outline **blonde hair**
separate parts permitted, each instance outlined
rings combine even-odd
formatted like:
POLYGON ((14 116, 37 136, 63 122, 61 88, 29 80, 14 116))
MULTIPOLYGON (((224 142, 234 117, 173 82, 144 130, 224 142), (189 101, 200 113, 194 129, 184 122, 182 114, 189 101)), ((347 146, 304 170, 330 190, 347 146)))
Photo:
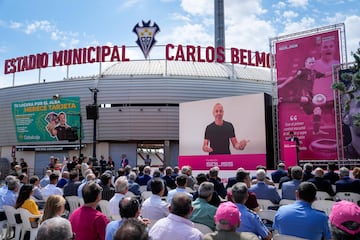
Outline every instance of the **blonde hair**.
POLYGON ((60 195, 50 195, 47 199, 45 205, 43 215, 41 222, 42 222, 46 220, 57 216, 62 207, 65 205, 66 200, 60 195))

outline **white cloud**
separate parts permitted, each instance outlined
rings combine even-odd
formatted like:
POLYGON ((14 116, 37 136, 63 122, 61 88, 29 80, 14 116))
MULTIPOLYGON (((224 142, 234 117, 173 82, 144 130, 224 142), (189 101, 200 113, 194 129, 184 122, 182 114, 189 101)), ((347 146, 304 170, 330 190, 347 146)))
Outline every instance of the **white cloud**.
POLYGON ((177 21, 187 22, 191 22, 191 17, 186 15, 183 15, 179 13, 174 13, 170 14, 171 19, 177 21))
POLYGON ((261 1, 257 0, 243 0, 240 5, 237 1, 227 1, 225 5, 225 18, 226 36, 225 34, 226 47, 233 47, 250 49, 254 51, 268 51, 269 47, 269 37, 274 36, 275 30, 270 22, 261 19, 262 15, 267 11, 261 7, 261 1))
POLYGON ((175 27, 172 32, 169 32, 169 34, 165 36, 159 36, 159 42, 166 43, 183 44, 200 45, 204 46, 209 45, 213 45, 214 40, 212 35, 208 34, 208 31, 200 24, 186 24, 182 26, 175 27))
POLYGON ((139 4, 140 0, 125 0, 127 1, 123 1, 122 5, 121 3, 121 8, 127 9, 137 5, 139 4))
POLYGON ((241 19, 246 18, 253 15, 260 16, 265 13, 267 12, 267 10, 263 8, 262 8, 260 0, 242 0, 240 5, 238 1, 225 1, 225 16, 228 18, 233 18, 237 20, 241 19))
POLYGON ((250 18, 247 18, 242 21, 240 26, 234 24, 228 27, 226 33, 226 47, 233 47, 249 49, 255 51, 264 51, 269 52, 269 38, 275 36, 275 30, 270 23, 262 20, 257 19, 254 17, 250 18))
POLYGON ((299 7, 306 8, 306 7, 308 4, 308 0, 288 0, 288 1, 290 5, 291 6, 297 8, 295 7, 299 7))
POLYGON ((347 51, 348 61, 352 63, 355 59, 351 56, 351 52, 355 52, 360 47, 359 43, 360 39, 360 33, 359 29, 360 23, 360 17, 358 16, 352 15, 354 16, 350 16, 345 19, 345 26, 347 45, 347 51))
POLYGON ((200 16, 209 15, 213 14, 214 10, 214 4, 213 6, 214 1, 212 0, 211 1, 207 0, 182 0, 181 2, 181 6, 183 9, 185 11, 193 15, 198 15, 200 16), (208 3, 211 2, 211 4, 208 3))
POLYGON ((23 25, 21 23, 17 22, 10 22, 10 23, 9 27, 13 29, 18 29, 23 25))
POLYGON ((50 30, 54 29, 54 25, 53 27, 50 22, 46 21, 34 21, 34 22, 27 25, 25 30, 24 30, 26 34, 31 34, 39 30, 41 30, 47 32, 52 31, 50 30))
POLYGON ((293 11, 284 11, 283 13, 283 17, 288 18, 286 19, 290 18, 294 18, 298 16, 299 14, 293 11))
POLYGON ((301 22, 287 22, 285 25, 285 27, 282 34, 288 34, 297 32, 305 30, 312 29, 313 28, 315 23, 315 19, 308 17, 304 17, 299 21, 301 22))
POLYGON ((334 24, 342 22, 344 22, 344 19, 347 17, 343 15, 345 14, 339 13, 337 13, 334 15, 329 16, 324 19, 325 21, 326 22, 330 24, 334 24))
POLYGON ((277 9, 281 9, 286 7, 286 3, 281 1, 280 2, 276 2, 278 3, 272 5, 273 8, 277 9))

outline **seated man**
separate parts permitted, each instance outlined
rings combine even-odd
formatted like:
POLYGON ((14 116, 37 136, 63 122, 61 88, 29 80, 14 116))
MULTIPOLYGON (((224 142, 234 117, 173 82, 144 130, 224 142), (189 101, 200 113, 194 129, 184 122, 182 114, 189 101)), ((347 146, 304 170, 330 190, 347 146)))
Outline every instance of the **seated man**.
POLYGON ((149 166, 145 166, 144 169, 144 174, 137 179, 137 182, 140 186, 147 185, 147 182, 152 179, 151 175, 150 177, 151 169, 149 166))
POLYGON ((305 163, 303 168, 304 168, 303 172, 303 176, 302 181, 307 181, 309 179, 314 178, 314 174, 312 173, 313 169, 313 165, 310 163, 305 163))
POLYGON ((278 166, 277 170, 271 173, 271 177, 274 183, 279 183, 281 178, 282 177, 287 176, 287 171, 285 169, 285 164, 283 163, 279 163, 278 166))
POLYGON ((197 229, 193 227, 193 223, 189 219, 190 216, 193 210, 191 203, 191 199, 184 193, 176 193, 173 197, 171 203, 170 210, 170 214, 166 217, 159 220, 153 225, 149 232, 149 234, 152 240, 162 240, 166 239, 177 240, 181 240, 185 239, 190 240, 201 240, 203 237, 202 233, 197 229))
POLYGON ((334 185, 336 181, 340 180, 339 179, 339 174, 334 171, 337 170, 337 167, 335 163, 333 162, 329 162, 327 168, 328 172, 324 174, 324 179, 326 179, 330 181, 332 185, 334 185))
POLYGON ((111 198, 109 202, 109 206, 110 214, 114 216, 118 216, 119 212, 119 203, 121 199, 125 197, 125 195, 128 191, 128 181, 126 177, 124 176, 120 176, 122 177, 117 178, 115 182, 115 195, 111 198))
POLYGON ((291 168, 291 176, 292 180, 287 182, 284 182, 282 185, 282 199, 296 200, 296 195, 295 193, 297 189, 301 182, 302 177, 303 175, 302 168, 298 166, 295 166, 291 168))
POLYGON ((164 202, 161 198, 164 194, 164 190, 165 186, 163 180, 160 178, 155 178, 149 181, 151 181, 151 187, 152 195, 148 198, 142 203, 141 212, 141 216, 147 218, 151 220, 158 220, 169 215, 169 205, 165 200, 164 202))
MULTIPOLYGON (((236 181, 235 183, 230 186, 232 186, 238 182, 242 182, 246 184, 247 188, 250 188, 251 186, 250 172, 246 171, 244 168, 240 168, 237 170, 236 177, 236 181)), ((252 192, 248 192, 248 197, 245 203, 245 206, 251 210, 255 211, 253 212, 258 212, 260 209, 257 200, 256 194, 252 192)), ((233 201, 232 199, 232 195, 231 188, 229 189, 227 193, 227 197, 229 201, 233 201)))
POLYGON ((214 184, 214 189, 218 194, 220 197, 224 199, 226 197, 227 193, 227 192, 221 180, 218 176, 219 172, 219 168, 217 167, 212 167, 209 172, 209 182, 210 182, 214 184))
POLYGON ((78 181, 79 177, 77 172, 76 170, 72 170, 69 175, 69 179, 68 183, 64 186, 63 191, 63 195, 66 196, 77 196, 78 194, 78 189, 82 182, 78 181))
POLYGON ((177 187, 174 189, 168 192, 167 198, 167 202, 170 203, 172 199, 172 198, 175 194, 180 192, 185 193, 192 201, 193 197, 190 193, 189 194, 186 190, 188 176, 182 174, 176 177, 176 183, 177 187))
POLYGON ((148 232, 146 229, 146 225, 138 219, 133 218, 131 219, 126 219, 122 225, 116 232, 113 239, 111 240, 149 240, 148 232))
POLYGON ((281 198, 278 193, 276 187, 269 185, 265 183, 266 176, 266 172, 262 169, 258 169, 260 170, 257 170, 256 175, 257 182, 256 184, 251 186, 249 190, 251 192, 255 193, 258 200, 259 199, 266 199, 271 201, 272 203, 277 204, 280 202, 281 198))
POLYGON ((250 210, 244 205, 248 197, 248 189, 245 183, 236 183, 232 188, 232 198, 235 204, 238 208, 241 214, 241 224, 237 231, 240 232, 250 232, 255 234, 263 239, 269 240, 272 239, 272 234, 267 228, 256 213, 250 210))
POLYGON ((119 213, 121 217, 121 219, 119 220, 113 221, 109 223, 106 227, 106 229, 105 240, 112 240, 115 233, 120 227, 123 224, 124 220, 132 218, 138 218, 140 214, 140 205, 137 199, 129 197, 125 197, 123 198, 122 198, 119 204, 119 213))
POLYGON ((297 200, 295 203, 281 206, 276 213, 273 225, 273 228, 281 234, 289 235, 298 237, 306 239, 316 239, 320 240, 323 239, 327 240, 331 239, 331 234, 329 228, 328 222, 328 218, 324 212, 316 210, 311 207, 312 202, 314 202, 316 198, 316 187, 313 183, 307 182, 302 182, 299 186, 296 192, 296 196, 297 200))
POLYGON ((199 196, 192 204, 194 209, 189 219, 193 222, 202 224, 207 226, 213 230, 214 232, 215 228, 215 224, 214 219, 215 213, 217 208, 210 204, 209 201, 211 200, 214 189, 214 187, 213 183, 204 181, 206 182, 201 183, 198 190, 199 196))
POLYGON ((340 180, 335 183, 336 187, 336 192, 352 192, 360 194, 360 180, 358 179, 354 179, 350 178, 349 174, 349 169, 345 167, 341 167, 339 170, 340 174, 340 180))
POLYGON ((326 192, 330 195, 328 196, 335 196, 335 193, 333 189, 329 180, 323 178, 324 172, 322 168, 319 167, 315 169, 314 174, 315 177, 308 180, 308 182, 310 182, 314 183, 317 188, 318 191, 326 192))
POLYGON ((42 191, 42 196, 46 198, 51 195, 63 195, 63 191, 61 188, 57 187, 56 186, 58 182, 59 176, 59 175, 55 173, 51 173, 49 177, 50 181, 50 183, 43 188, 42 187, 41 193, 42 191))

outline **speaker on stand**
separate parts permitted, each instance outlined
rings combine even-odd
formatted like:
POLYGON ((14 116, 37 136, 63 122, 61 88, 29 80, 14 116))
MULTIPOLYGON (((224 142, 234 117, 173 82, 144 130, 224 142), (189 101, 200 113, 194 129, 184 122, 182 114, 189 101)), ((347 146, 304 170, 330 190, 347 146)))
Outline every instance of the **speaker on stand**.
POLYGON ((89 120, 94 119, 92 120, 98 119, 98 106, 93 104, 89 105, 86 106, 87 119, 89 120))

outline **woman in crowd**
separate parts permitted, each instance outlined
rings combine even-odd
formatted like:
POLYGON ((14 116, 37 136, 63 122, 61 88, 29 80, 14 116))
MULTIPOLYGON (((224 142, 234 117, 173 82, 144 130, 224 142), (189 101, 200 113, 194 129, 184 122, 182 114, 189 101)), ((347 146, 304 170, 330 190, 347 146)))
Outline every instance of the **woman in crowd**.
MULTIPOLYGON (((21 208, 23 208, 29 211, 31 214, 36 215, 41 215, 41 212, 40 212, 36 203, 31 197, 34 191, 34 186, 31 184, 25 184, 21 187, 15 206, 16 209, 21 208)), ((37 223, 37 218, 31 218, 30 220, 35 226, 37 223)))
POLYGON ((60 217, 64 212, 65 208, 65 204, 66 200, 60 195, 52 195, 47 198, 42 219, 41 222, 54 217, 60 217))

